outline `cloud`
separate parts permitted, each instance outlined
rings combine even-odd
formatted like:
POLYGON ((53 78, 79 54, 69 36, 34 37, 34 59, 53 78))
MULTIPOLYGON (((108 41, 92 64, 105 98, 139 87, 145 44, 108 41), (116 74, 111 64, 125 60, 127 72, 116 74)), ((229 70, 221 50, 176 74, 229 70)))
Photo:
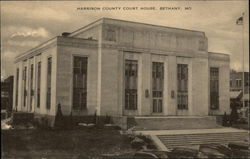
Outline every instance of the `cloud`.
POLYGON ((33 47, 39 44, 41 42, 37 41, 32 41, 28 40, 24 41, 19 41, 9 40, 8 39, 7 44, 12 46, 27 47, 33 47))
POLYGON ((4 13, 2 14, 19 16, 23 18, 43 20, 52 20, 61 21, 65 21, 70 19, 70 15, 67 13, 59 9, 53 9, 47 6, 43 6, 32 8, 32 6, 28 6, 24 4, 16 5, 17 6, 5 4, 2 8, 4 13))
POLYGON ((27 26, 27 24, 17 25, 11 24, 13 25, 4 25, 1 27, 2 37, 0 38, 5 39, 15 39, 32 38, 46 38, 46 39, 51 36, 51 32, 46 29, 48 28, 42 27, 37 27, 27 26))
POLYGON ((41 37, 45 38, 49 37, 49 35, 50 33, 45 29, 41 27, 36 29, 31 28, 27 27, 22 27, 24 28, 17 29, 21 31, 16 32, 11 35, 11 38, 18 37, 41 37))
POLYGON ((19 54, 20 53, 13 51, 7 50, 8 51, 4 51, 2 54, 2 58, 7 59, 15 59, 13 58, 19 54))
POLYGON ((231 63, 231 68, 237 71, 240 71, 242 68, 242 63, 241 63, 237 61, 231 63))

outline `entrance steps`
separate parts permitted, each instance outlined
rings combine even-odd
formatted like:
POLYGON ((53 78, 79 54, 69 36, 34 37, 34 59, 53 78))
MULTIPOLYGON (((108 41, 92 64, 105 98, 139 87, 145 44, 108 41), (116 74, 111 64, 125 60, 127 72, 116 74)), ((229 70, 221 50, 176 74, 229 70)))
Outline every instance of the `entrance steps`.
POLYGON ((135 133, 139 134, 148 135, 152 138, 156 145, 160 150, 168 150, 168 148, 178 147, 182 146, 186 146, 190 147, 199 145, 204 144, 218 143, 219 144, 228 144, 229 142, 240 141, 249 141, 249 136, 248 131, 239 129, 231 128, 218 128, 214 129, 201 129, 179 130, 165 130, 143 131, 135 131, 135 133))
POLYGON ((134 127, 134 130, 174 130, 193 129, 205 129, 218 128, 223 127, 216 123, 216 117, 214 116, 175 116, 159 117, 149 116, 151 117, 143 116, 139 116, 135 117, 127 118, 128 128, 134 127))

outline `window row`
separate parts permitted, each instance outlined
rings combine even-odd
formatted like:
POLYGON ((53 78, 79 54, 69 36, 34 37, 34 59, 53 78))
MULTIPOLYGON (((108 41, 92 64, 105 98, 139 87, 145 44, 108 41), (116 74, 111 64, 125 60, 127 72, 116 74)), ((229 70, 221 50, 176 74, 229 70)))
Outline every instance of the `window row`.
MULTIPOLYGON (((22 96, 22 101, 21 105, 24 107, 27 107, 28 101, 28 92, 30 96, 29 99, 29 106, 28 110, 30 111, 32 110, 32 106, 34 102, 33 99, 35 95, 34 87, 34 64, 30 64, 29 71, 29 76, 28 73, 28 66, 24 66, 23 70, 22 71, 22 79, 21 86, 23 91, 21 92, 22 96), (28 86, 28 81, 30 81, 29 84, 28 86)), ((47 62, 47 76, 46 85, 47 83, 46 90, 46 108, 49 109, 50 109, 51 105, 51 85, 52 65, 52 57, 48 57, 47 62)), ((40 108, 41 98, 41 65, 42 65, 41 61, 36 64, 37 71, 36 74, 37 81, 36 86, 36 107, 40 108)), ((19 97, 19 79, 20 81, 19 75, 20 73, 19 68, 17 68, 16 73, 16 78, 15 103, 16 111, 17 109, 19 97)))

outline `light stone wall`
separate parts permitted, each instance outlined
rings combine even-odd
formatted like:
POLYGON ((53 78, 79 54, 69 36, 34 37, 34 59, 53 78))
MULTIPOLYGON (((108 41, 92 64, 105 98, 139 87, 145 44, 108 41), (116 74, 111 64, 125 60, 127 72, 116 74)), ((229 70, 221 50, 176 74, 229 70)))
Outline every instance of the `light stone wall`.
MULTIPOLYGON (((52 47, 52 48, 47 49, 42 52, 40 54, 27 59, 24 61, 20 61, 15 64, 19 69, 19 85, 18 94, 19 92, 18 99, 18 111, 29 112, 33 112, 38 114, 55 115, 55 105, 56 97, 55 99, 56 91, 56 47, 52 47), (52 57, 52 70, 51 83, 51 108, 49 109, 46 108, 46 104, 47 74, 47 61, 48 57, 52 57), (40 89, 41 87, 40 98, 40 106, 38 109, 37 104, 37 65, 38 61, 41 61, 41 84, 40 89), (31 64, 34 64, 33 85, 34 94, 32 102, 32 107, 30 101, 31 96, 30 91, 30 78, 31 64), (27 97, 26 102, 26 106, 23 105, 24 101, 24 95, 23 74, 23 70, 25 66, 27 67, 26 82, 27 97)), ((15 95, 16 89, 16 83, 14 86, 14 95, 15 95)), ((16 76, 15 78, 15 84, 16 82, 16 76)), ((15 96, 13 101, 15 102, 15 96)), ((12 108, 15 108, 15 104, 14 107, 12 108)))
POLYGON ((170 52, 185 52, 185 54, 191 54, 194 52, 200 52, 202 53, 207 51, 207 39, 204 33, 202 32, 190 31, 179 29, 167 28, 151 27, 143 25, 135 24, 131 23, 113 22, 115 21, 105 20, 103 26, 103 37, 104 43, 113 43, 120 46, 131 48, 140 48, 147 49, 162 50, 170 52), (109 30, 113 30, 115 33, 115 41, 111 42, 108 40, 108 36, 109 30), (203 45, 199 44, 203 41, 203 45))
POLYGON ((209 108, 208 103, 208 101, 210 98, 208 91, 209 86, 208 75, 209 74, 208 69, 208 59, 200 58, 193 58, 192 61, 192 101, 192 106, 193 112, 192 110, 192 115, 204 115, 204 116, 208 115, 209 108))
POLYGON ((101 83, 101 103, 100 114, 103 115, 119 115, 119 102, 118 100, 121 93, 119 90, 119 65, 123 63, 119 60, 119 54, 118 50, 108 49, 102 49, 102 59, 101 66, 102 64, 101 83))
POLYGON ((15 64, 15 71, 14 80, 13 95, 13 110, 21 111, 22 104, 21 99, 22 101, 22 95, 21 97, 22 91, 22 77, 23 73, 22 71, 23 69, 22 64, 23 63, 19 62, 15 64), (18 67, 19 69, 19 73, 18 88, 18 101, 16 106, 16 90, 17 84, 16 86, 17 80, 17 75, 16 77, 17 71, 16 73, 17 69, 18 67))
MULTIPOLYGON (((152 62, 156 61, 160 62, 164 62, 164 106, 162 115, 196 115, 221 114, 230 110, 229 105, 229 60, 226 55, 210 53, 207 52, 207 39, 203 32, 194 31, 149 25, 108 19, 104 19, 92 27, 88 26, 82 30, 78 30, 68 37, 57 37, 57 46, 44 51, 39 55, 35 56, 31 62, 36 63, 41 60, 42 64, 41 106, 38 109, 35 102, 34 112, 41 114, 55 115, 57 107, 56 106, 60 103, 62 107, 63 114, 68 115, 72 112, 75 115, 92 115, 97 111, 97 115, 109 115, 113 116, 132 115, 152 115, 152 62), (73 56, 88 56, 87 101, 87 109, 82 111, 72 111, 72 96, 73 56), (130 111, 124 110, 124 63, 125 59, 131 59, 138 60, 138 110, 134 111, 130 111), (188 86, 189 94, 189 109, 181 111, 177 109, 177 64, 188 64, 189 80, 188 86), (220 75, 219 79, 220 91, 220 110, 211 112, 209 109, 209 103, 210 97, 209 90, 209 67, 219 67, 220 75), (48 56, 52 56, 52 101, 50 110, 46 110, 46 92, 47 70, 47 60, 48 56), (113 41, 108 34, 110 30, 114 32, 113 41), (144 96, 147 89, 149 92, 149 97, 144 96), (88 39, 90 36, 94 39, 98 39, 98 41, 88 39)), ((15 64, 20 68, 19 89, 19 93, 22 94, 22 70, 25 63, 22 61, 15 64)), ((18 110, 28 111, 22 108, 23 97, 19 94, 18 110)), ((35 73, 38 66, 34 65, 35 73)), ((14 100, 15 98, 15 88, 14 90, 14 100)), ((30 62, 26 63, 30 66, 30 62)))
POLYGON ((73 45, 75 44, 66 39, 61 38, 60 40, 60 44, 58 46, 57 69, 57 93, 56 95, 57 99, 56 103, 61 105, 62 110, 63 114, 68 115, 72 112, 73 115, 85 115, 94 114, 96 110, 97 104, 97 65, 98 67, 97 58, 97 47, 94 47, 82 46, 83 44, 78 43, 78 45, 73 45), (77 111, 72 110, 72 100, 73 88, 72 90, 73 84, 73 57, 75 56, 79 56, 88 57, 87 80, 87 110, 77 111))
POLYGON ((152 66, 151 65, 151 54, 149 53, 143 53, 139 56, 142 56, 142 60, 141 65, 143 66, 138 66, 142 68, 142 79, 141 84, 142 82, 142 86, 139 90, 143 91, 142 92, 142 97, 140 103, 141 101, 141 111, 140 115, 148 115, 152 113, 151 108, 151 99, 152 93, 151 88, 149 84, 150 83, 151 83, 152 72, 150 72, 152 66), (149 91, 149 95, 147 98, 145 95, 145 91, 147 90, 149 91))
POLYGON ((168 89, 167 91, 169 98, 168 97, 169 101, 167 107, 167 115, 176 115, 177 113, 177 73, 176 75, 177 69, 177 57, 175 56, 168 56, 168 72, 167 76, 168 84, 168 89), (171 92, 173 92, 173 96, 171 96, 171 92))
MULTIPOLYGON (((209 72, 208 76, 210 79, 210 67, 218 67, 219 69, 219 109, 217 110, 210 110, 209 114, 212 115, 223 115, 225 111, 228 115, 230 112, 230 93, 229 88, 230 90, 229 84, 230 76, 229 55, 227 56, 219 54, 213 53, 209 53, 209 72)), ((209 100, 209 104, 210 106, 210 102, 209 100)), ((210 80, 209 81, 210 83, 210 80)), ((209 99, 210 101, 210 98, 209 99)))

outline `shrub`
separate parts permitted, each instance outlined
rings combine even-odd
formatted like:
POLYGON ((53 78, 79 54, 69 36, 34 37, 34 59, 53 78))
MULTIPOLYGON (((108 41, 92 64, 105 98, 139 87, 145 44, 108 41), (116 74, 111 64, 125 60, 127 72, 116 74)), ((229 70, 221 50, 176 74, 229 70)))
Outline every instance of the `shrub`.
POLYGON ((55 128, 63 128, 64 126, 64 120, 63 115, 61 110, 61 106, 59 102, 57 112, 55 118, 55 123, 54 124, 55 128))
POLYGON ((237 107, 235 106, 233 106, 231 110, 230 118, 230 122, 233 124, 235 124, 239 118, 239 115, 237 111, 237 107))
POLYGON ((97 124, 97 112, 95 111, 93 118, 93 123, 96 124, 97 124))
POLYGON ((111 116, 106 115, 105 120, 105 124, 111 124, 111 116))
POLYGON ((222 119, 222 126, 230 126, 230 122, 226 113, 227 112, 225 112, 222 119))

